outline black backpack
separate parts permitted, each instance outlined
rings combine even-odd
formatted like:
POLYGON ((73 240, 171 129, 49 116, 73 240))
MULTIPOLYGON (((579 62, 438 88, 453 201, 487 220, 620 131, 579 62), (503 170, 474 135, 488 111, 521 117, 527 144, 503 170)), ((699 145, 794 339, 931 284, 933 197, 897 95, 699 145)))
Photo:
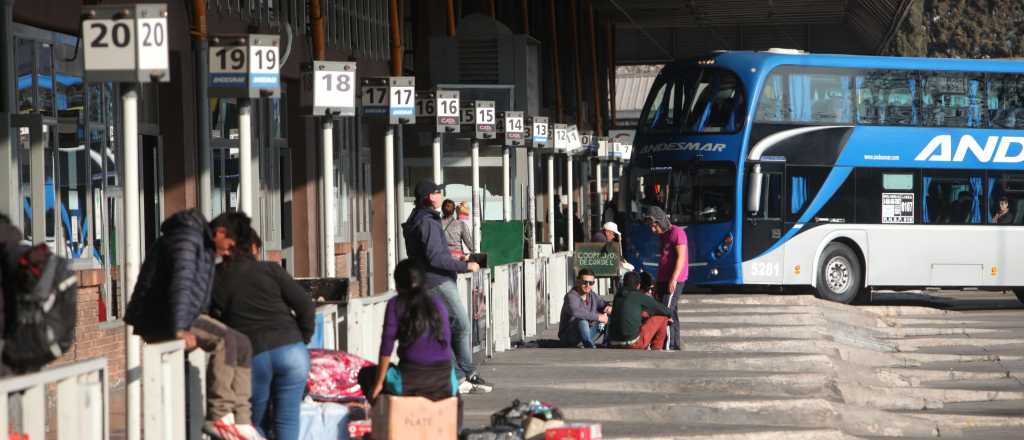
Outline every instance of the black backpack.
POLYGON ((5 309, 6 315, 3 355, 4 364, 17 372, 27 372, 37 370, 69 350, 74 341, 77 312, 77 277, 70 269, 69 261, 54 255, 44 243, 33 246, 19 246, 11 250, 6 260, 4 275, 5 309))

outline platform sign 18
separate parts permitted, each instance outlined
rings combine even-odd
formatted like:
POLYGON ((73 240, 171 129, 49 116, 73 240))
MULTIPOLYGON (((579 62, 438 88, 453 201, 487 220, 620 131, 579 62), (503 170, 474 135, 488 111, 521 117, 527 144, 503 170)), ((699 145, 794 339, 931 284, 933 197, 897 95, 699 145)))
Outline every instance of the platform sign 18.
POLYGON ((247 35, 227 35, 211 37, 208 59, 209 75, 209 94, 214 97, 244 97, 253 98, 278 95, 280 90, 280 37, 275 35, 261 34, 251 34, 247 35))
POLYGON ((138 4, 134 5, 117 5, 89 6, 83 9, 82 36, 85 75, 88 82, 170 82, 168 49, 169 45, 169 30, 167 22, 167 8, 165 4, 138 4))
POLYGON ((355 116, 356 62, 341 62, 315 61, 303 66, 302 80, 303 86, 302 103, 305 110, 314 116, 330 115, 339 116, 355 116))
POLYGON ((415 123, 416 110, 415 101, 415 77, 389 77, 388 101, 390 121, 391 124, 411 124, 415 123))
POLYGON ((495 139, 496 131, 497 116, 495 112, 495 106, 494 101, 483 101, 477 100, 474 106, 474 122, 476 129, 476 139, 495 139))
POLYGON ((532 141, 535 148, 539 148, 546 147, 549 143, 549 132, 548 117, 533 117, 531 121, 532 133, 532 141))
POLYGON ((439 133, 456 133, 460 131, 460 110, 459 91, 454 91, 440 90, 435 93, 436 97, 436 108, 437 128, 439 133))
POLYGON ((525 136, 524 119, 523 112, 519 111, 509 111, 504 113, 505 137, 505 146, 520 146, 524 145, 525 136))

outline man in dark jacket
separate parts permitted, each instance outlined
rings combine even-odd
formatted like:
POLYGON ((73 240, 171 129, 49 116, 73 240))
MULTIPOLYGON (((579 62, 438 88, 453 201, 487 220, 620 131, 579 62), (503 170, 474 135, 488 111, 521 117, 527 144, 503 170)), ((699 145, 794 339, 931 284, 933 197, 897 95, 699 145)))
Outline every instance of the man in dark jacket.
POLYGON ((402 226, 408 257, 424 269, 424 288, 432 295, 440 296, 448 309, 451 323, 452 337, 452 346, 456 369, 460 378, 459 393, 480 392, 490 392, 491 388, 477 373, 472 357, 472 346, 470 324, 467 310, 462 304, 455 282, 457 273, 475 272, 480 269, 478 263, 456 260, 449 252, 445 233, 442 228, 439 211, 443 201, 441 187, 430 181, 421 181, 415 187, 416 207, 402 226))
POLYGON ((640 275, 636 272, 630 272, 623 276, 621 292, 614 298, 613 307, 615 311, 610 320, 608 332, 609 345, 613 347, 622 348, 645 349, 650 348, 656 350, 663 350, 667 335, 667 325, 670 320, 670 310, 664 305, 640 291, 640 275))
POLYGON ((215 265, 215 249, 229 249, 233 245, 222 232, 214 236, 200 210, 193 209, 176 213, 161 225, 161 235, 150 250, 143 264, 125 315, 125 321, 134 327, 134 332, 148 343, 177 339, 184 340, 187 351, 198 347, 209 353, 207 378, 208 394, 207 420, 202 430, 215 438, 256 440, 262 438, 251 423, 251 369, 252 347, 247 337, 206 314, 210 305, 215 265))

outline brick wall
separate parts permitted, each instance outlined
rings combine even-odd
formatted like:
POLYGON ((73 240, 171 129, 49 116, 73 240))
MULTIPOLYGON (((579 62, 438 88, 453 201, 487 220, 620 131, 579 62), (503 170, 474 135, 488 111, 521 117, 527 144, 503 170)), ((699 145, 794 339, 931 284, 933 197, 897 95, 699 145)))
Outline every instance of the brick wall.
POLYGON ((54 366, 107 356, 109 380, 112 386, 119 386, 124 382, 125 359, 125 328, 122 321, 99 322, 99 311, 98 306, 103 274, 103 270, 88 270, 78 272, 79 281, 77 319, 75 342, 69 351, 48 366, 54 366))

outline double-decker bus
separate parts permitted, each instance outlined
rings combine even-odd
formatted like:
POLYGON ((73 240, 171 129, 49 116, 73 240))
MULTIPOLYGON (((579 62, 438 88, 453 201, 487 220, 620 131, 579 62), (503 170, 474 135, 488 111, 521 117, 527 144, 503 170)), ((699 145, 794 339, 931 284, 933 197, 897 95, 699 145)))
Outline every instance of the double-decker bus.
POLYGON ((867 289, 974 288, 985 290, 1012 290, 1024 301, 1024 130, 1024 62, 1003 60, 965 60, 814 54, 777 49, 761 52, 722 52, 665 66, 652 87, 640 118, 626 187, 622 191, 629 215, 626 255, 636 267, 656 272, 660 242, 641 221, 644 209, 655 204, 665 209, 673 223, 685 227, 689 241, 690 282, 700 285, 812 286, 822 298, 847 303, 862 298, 867 289))

